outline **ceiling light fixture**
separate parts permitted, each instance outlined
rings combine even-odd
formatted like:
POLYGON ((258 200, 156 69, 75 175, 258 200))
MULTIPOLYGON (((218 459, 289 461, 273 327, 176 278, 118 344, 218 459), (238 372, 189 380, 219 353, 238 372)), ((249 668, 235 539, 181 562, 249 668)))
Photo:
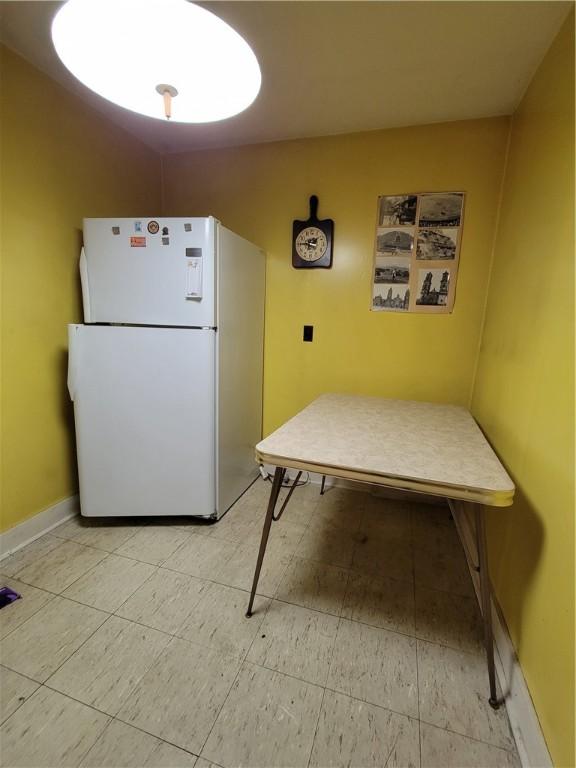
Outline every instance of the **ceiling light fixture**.
POLYGON ((231 27, 212 13, 186 0, 69 0, 59 10, 52 23, 52 39, 59 57, 72 74, 89 88, 110 101, 128 109, 151 117, 187 123, 203 123, 221 120, 243 111, 254 101, 260 89, 261 75, 257 59, 247 42, 231 27))

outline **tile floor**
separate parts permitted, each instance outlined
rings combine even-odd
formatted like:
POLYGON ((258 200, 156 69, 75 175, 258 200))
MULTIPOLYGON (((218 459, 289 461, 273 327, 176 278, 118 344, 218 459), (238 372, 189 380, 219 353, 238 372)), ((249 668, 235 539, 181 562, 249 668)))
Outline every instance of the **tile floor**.
POLYGON ((487 677, 481 642, 479 615, 463 554, 447 508, 383 500, 361 492, 333 488, 320 498, 317 485, 298 488, 281 521, 273 525, 253 618, 244 617, 270 484, 258 480, 220 523, 208 525, 184 519, 146 521, 138 525, 73 519, 0 563, 1 581, 22 593, 24 599, 1 610, 0 727, 1 762, 4 767, 102 766, 295 768, 313 766, 488 768, 520 765, 504 708, 494 713, 487 703, 487 677))

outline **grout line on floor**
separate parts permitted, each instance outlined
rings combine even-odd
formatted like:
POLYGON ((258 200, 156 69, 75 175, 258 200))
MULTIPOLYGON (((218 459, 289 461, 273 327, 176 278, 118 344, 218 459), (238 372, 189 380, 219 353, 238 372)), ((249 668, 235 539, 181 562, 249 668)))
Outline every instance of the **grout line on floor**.
POLYGON ((420 725, 425 725, 433 728, 439 731, 444 731, 480 744, 488 746, 516 755, 518 755, 518 751, 515 742, 513 748, 504 747, 495 743, 476 738, 449 728, 445 728, 429 722, 425 720, 419 720, 420 725))
POLYGON ((111 716, 111 723, 116 722, 139 731, 140 732, 152 737, 163 743, 165 743, 178 749, 182 751, 192 755, 198 758, 200 756, 186 748, 159 736, 155 735, 132 723, 128 723, 120 719, 116 716, 111 716))
POLYGON ((324 686, 322 689, 322 694, 314 731, 307 763, 307 768, 310 768, 311 761, 314 750, 320 719, 322 712, 326 690, 324 686))

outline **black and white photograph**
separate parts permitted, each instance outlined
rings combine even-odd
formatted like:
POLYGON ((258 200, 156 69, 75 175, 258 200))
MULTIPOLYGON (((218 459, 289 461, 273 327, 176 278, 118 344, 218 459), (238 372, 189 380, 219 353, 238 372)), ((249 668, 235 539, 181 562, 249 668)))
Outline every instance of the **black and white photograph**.
POLYGON ((418 222, 419 227, 457 227, 461 224, 463 200, 463 194, 459 193, 436 193, 421 195, 418 222))
POLYGON ((396 196, 384 196, 379 198, 379 227, 404 226, 412 226, 415 224, 417 204, 417 195, 398 195, 396 196))
POLYGON ((373 288, 373 295, 372 308, 376 311, 392 310, 401 311, 408 311, 410 298, 410 291, 408 285, 396 284, 375 284, 373 288))
POLYGON ((413 230, 404 230, 393 228, 388 229, 378 229, 376 239, 376 252, 378 256, 394 256, 401 255, 410 256, 413 248, 414 234, 413 230))
POLYGON ((410 275, 410 257, 388 257, 376 256, 374 278, 374 283, 378 284, 383 283, 395 283, 408 284, 410 275))
POLYGON ((417 239, 416 258, 420 260, 453 260, 456 256, 456 249, 459 229, 455 227, 454 228, 434 229, 424 229, 418 230, 417 239))
POLYGON ((450 280, 450 271, 446 269, 418 269, 418 288, 416 304, 422 306, 446 306, 448 302, 448 296, 450 280))

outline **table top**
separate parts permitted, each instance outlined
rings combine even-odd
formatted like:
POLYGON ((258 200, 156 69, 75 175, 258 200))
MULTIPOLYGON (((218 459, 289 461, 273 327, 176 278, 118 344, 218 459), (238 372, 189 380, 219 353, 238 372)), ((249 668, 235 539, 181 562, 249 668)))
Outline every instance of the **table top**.
POLYGON ((306 470, 328 475, 495 506, 510 506, 515 490, 514 484, 471 415, 465 408, 458 406, 340 394, 326 394, 321 396, 257 445, 256 454, 259 461, 279 466, 306 470))

